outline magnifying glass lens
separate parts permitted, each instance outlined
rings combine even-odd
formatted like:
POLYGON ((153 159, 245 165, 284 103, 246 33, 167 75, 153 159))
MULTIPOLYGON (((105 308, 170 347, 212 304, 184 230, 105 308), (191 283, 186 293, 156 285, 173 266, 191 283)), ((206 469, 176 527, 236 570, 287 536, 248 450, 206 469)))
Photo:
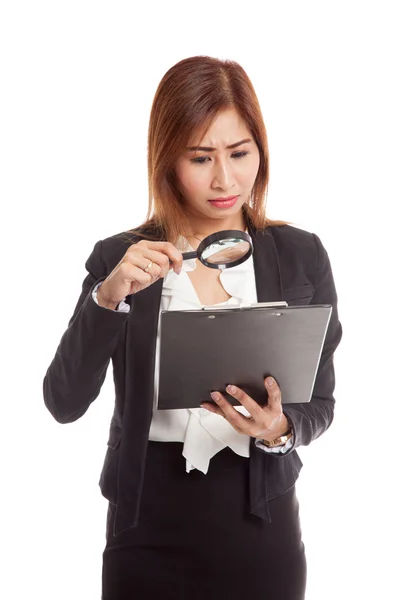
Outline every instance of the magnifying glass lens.
POLYGON ((253 246, 251 238, 249 234, 240 230, 225 230, 206 237, 200 244, 197 250, 183 253, 183 259, 187 260, 195 258, 199 259, 204 265, 214 269, 219 269, 221 270, 239 265, 250 257, 253 251, 253 246))
POLYGON ((235 238, 231 238, 212 243, 202 251, 202 259, 210 264, 223 264, 227 265, 231 263, 239 260, 249 252, 250 248, 249 242, 235 238))

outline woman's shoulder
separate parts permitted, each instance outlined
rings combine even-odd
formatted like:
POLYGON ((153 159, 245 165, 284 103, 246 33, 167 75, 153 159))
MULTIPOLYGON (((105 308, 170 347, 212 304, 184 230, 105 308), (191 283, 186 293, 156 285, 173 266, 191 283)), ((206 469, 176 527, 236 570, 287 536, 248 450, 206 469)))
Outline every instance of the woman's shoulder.
POLYGON ((273 238, 278 250, 291 252, 294 251, 308 253, 310 252, 314 254, 318 249, 319 238, 315 233, 290 224, 278 225, 271 224, 263 230, 263 234, 270 234, 273 238))
POLYGON ((273 238, 278 256, 280 261, 293 264, 311 271, 317 270, 322 258, 326 251, 318 235, 312 232, 293 225, 288 224, 279 226, 270 225, 264 231, 270 234, 273 238))
POLYGON ((280 241, 283 243, 297 243, 302 242, 306 244, 308 243, 315 244, 314 239, 315 234, 310 231, 304 229, 291 224, 276 225, 272 224, 267 226, 263 231, 268 232, 273 236, 276 241, 280 241))

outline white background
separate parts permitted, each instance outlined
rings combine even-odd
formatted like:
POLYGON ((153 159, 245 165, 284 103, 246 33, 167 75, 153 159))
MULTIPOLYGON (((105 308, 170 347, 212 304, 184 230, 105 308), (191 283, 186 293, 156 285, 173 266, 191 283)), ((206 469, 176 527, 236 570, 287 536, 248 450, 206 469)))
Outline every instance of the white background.
POLYGON ((399 200, 399 22, 395 15, 396 2, 189 2, 144 3, 78 0, 3 3, 0 14, 1 101, 1 288, 2 390, 1 597, 9 600, 34 597, 55 600, 99 600, 107 502, 97 488, 113 406, 113 386, 111 369, 98 399, 78 423, 58 425, 44 407, 41 383, 76 303, 86 273, 84 264, 96 241, 137 225, 145 217, 147 200, 146 137, 151 102, 160 79, 171 66, 183 58, 198 54, 234 59, 244 66, 258 94, 269 136, 271 176, 268 204, 269 216, 285 219, 318 234, 328 251, 335 276, 344 335, 335 358, 337 411, 333 427, 321 438, 300 452, 304 465, 298 485, 303 533, 309 568, 307 600, 395 597, 398 592, 398 460, 398 307, 399 291, 397 207, 399 200))

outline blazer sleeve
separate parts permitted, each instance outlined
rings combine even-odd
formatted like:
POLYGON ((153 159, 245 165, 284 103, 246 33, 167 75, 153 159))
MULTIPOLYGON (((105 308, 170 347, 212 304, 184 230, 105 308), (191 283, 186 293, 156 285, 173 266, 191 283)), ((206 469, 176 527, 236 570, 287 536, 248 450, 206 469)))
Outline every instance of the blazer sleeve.
POLYGON ((313 234, 318 254, 318 264, 315 282, 315 289, 311 304, 332 304, 332 311, 322 351, 312 395, 310 402, 294 404, 283 404, 283 411, 292 427, 294 434, 292 448, 283 454, 273 454, 277 458, 288 455, 301 445, 308 445, 326 431, 331 424, 334 416, 335 399, 333 394, 335 386, 334 353, 342 337, 342 328, 338 318, 337 301, 337 295, 329 258, 327 252, 318 236, 313 234))
POLYGON ((98 241, 85 264, 88 274, 83 282, 81 293, 72 316, 58 346, 54 357, 43 380, 43 391, 45 405, 56 420, 61 423, 73 422, 82 416, 97 397, 105 379, 108 366, 120 335, 130 314, 110 310, 98 305, 92 298, 92 291, 98 283, 107 277, 106 267, 102 259, 102 241, 98 241))

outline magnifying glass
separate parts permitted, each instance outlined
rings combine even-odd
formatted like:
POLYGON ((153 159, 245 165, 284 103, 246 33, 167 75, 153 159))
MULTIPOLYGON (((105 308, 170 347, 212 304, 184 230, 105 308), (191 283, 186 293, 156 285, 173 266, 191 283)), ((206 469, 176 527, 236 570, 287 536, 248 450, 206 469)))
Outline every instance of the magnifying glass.
POLYGON ((252 255, 253 251, 252 239, 248 233, 238 230, 225 230, 210 235, 204 238, 199 245, 197 250, 183 253, 183 260, 198 258, 206 267, 222 270, 234 267, 244 262, 252 255))

